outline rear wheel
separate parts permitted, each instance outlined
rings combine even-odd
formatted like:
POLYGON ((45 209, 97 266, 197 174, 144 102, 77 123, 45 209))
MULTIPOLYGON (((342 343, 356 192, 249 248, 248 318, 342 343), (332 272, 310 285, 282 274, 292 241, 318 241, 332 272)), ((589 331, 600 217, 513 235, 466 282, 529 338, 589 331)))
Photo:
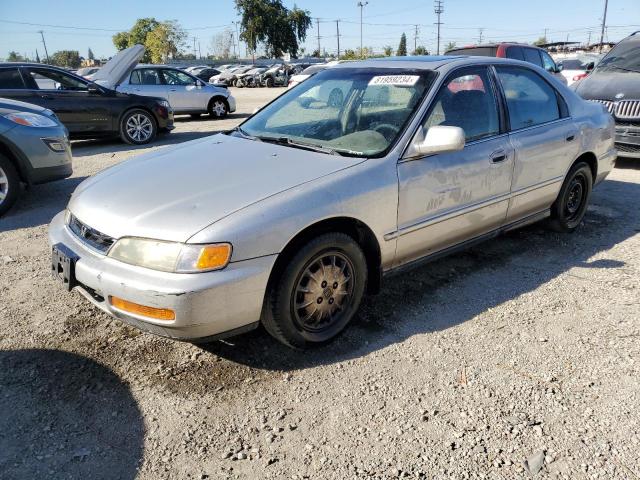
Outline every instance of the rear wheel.
POLYGON ((552 206, 551 211, 551 217, 549 224, 552 229, 561 232, 569 233, 575 231, 581 222, 585 214, 592 189, 592 185, 593 181, 591 169, 585 162, 579 162, 571 168, 562 186, 558 197, 552 206))
POLYGON ((265 82, 266 87, 271 88, 275 87, 274 86, 274 79, 270 77, 268 77, 265 82))
POLYGON ((120 133, 121 139, 128 144, 140 145, 148 143, 157 135, 157 127, 153 115, 146 111, 141 109, 135 109, 126 113, 121 120, 120 133))
POLYGON ((296 348, 304 348, 324 343, 336 337, 346 326, 356 313, 363 297, 367 280, 367 269, 366 260, 361 248, 350 236, 340 233, 330 233, 319 236, 303 246, 288 263, 276 281, 271 285, 263 318, 263 324, 269 333, 283 343, 296 348))
POLYGON ((15 202, 18 197, 20 185, 20 179, 14 166, 8 158, 0 154, 0 216, 7 212, 15 202))
POLYGON ((210 115, 213 117, 221 118, 226 116, 228 113, 228 108, 226 103, 223 99, 219 98, 215 98, 210 101, 208 110, 210 115))

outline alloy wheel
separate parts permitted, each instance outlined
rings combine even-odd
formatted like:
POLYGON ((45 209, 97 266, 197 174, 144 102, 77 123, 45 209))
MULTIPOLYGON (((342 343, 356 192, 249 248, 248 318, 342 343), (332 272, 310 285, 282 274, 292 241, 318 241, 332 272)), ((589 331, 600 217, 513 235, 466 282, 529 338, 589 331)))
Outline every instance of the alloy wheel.
POLYGON ((323 253, 309 261, 297 279, 296 286, 292 297, 292 308, 296 322, 299 328, 310 333, 321 333, 332 328, 341 319, 352 300, 355 281, 355 270, 351 261, 344 255, 335 251, 323 253))
POLYGON ((215 116, 220 117, 224 116, 227 112, 225 103, 217 99, 217 101, 213 102, 211 106, 211 111, 215 116))
POLYGON ((7 197, 9 193, 9 180, 7 175, 5 171, 0 167, 0 204, 4 202, 4 201, 7 197))
POLYGON ((145 142, 150 138, 153 132, 153 125, 148 116, 140 113, 135 113, 128 118, 125 126, 127 134, 136 142, 145 142))

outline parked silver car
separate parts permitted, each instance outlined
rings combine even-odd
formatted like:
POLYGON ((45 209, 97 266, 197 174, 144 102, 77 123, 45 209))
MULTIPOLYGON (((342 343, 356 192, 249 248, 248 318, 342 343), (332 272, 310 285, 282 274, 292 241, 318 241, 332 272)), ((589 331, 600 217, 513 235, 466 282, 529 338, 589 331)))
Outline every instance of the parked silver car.
POLYGON ((584 216, 593 185, 605 179, 615 160, 613 120, 602 106, 584 101, 542 69, 525 62, 492 58, 456 57, 398 58, 337 65, 318 74, 274 100, 233 131, 189 142, 126 161, 81 183, 65 211, 54 218, 49 230, 55 276, 107 313, 141 329, 176 339, 205 340, 250 329, 261 323, 284 344, 300 348, 332 339, 347 325, 356 312, 365 293, 378 291, 384 274, 434 258, 507 230, 547 218, 555 229, 565 232, 575 231, 584 216), (345 93, 341 105, 308 97, 330 83, 345 93))

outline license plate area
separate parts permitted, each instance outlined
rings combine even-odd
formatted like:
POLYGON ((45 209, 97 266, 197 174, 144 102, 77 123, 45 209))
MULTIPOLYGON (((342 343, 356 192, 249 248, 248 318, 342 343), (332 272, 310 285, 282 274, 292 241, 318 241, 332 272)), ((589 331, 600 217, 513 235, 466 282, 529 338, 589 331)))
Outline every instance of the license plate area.
POLYGON ((52 246, 52 255, 51 270, 53 277, 62 283, 65 289, 69 291, 75 287, 77 283, 75 276, 75 264, 79 257, 70 249, 63 244, 59 243, 52 246))

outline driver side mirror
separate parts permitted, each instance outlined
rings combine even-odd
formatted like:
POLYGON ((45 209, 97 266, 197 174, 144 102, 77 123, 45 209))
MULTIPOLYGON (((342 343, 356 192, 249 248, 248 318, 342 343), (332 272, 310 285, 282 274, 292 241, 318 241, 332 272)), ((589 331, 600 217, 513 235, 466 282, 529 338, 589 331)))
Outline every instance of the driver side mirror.
POLYGON ((585 66, 585 70, 588 71, 592 71, 595 67, 595 62, 590 62, 585 66))
POLYGON ((87 86, 87 90, 89 94, 100 94, 103 92, 102 91, 97 85, 93 83, 89 83, 87 86))
POLYGON ((419 132, 414 138, 407 152, 407 157, 424 156, 442 153, 461 151, 465 145, 465 135, 462 128, 453 126, 444 126, 439 125, 428 128, 424 136, 419 132))

